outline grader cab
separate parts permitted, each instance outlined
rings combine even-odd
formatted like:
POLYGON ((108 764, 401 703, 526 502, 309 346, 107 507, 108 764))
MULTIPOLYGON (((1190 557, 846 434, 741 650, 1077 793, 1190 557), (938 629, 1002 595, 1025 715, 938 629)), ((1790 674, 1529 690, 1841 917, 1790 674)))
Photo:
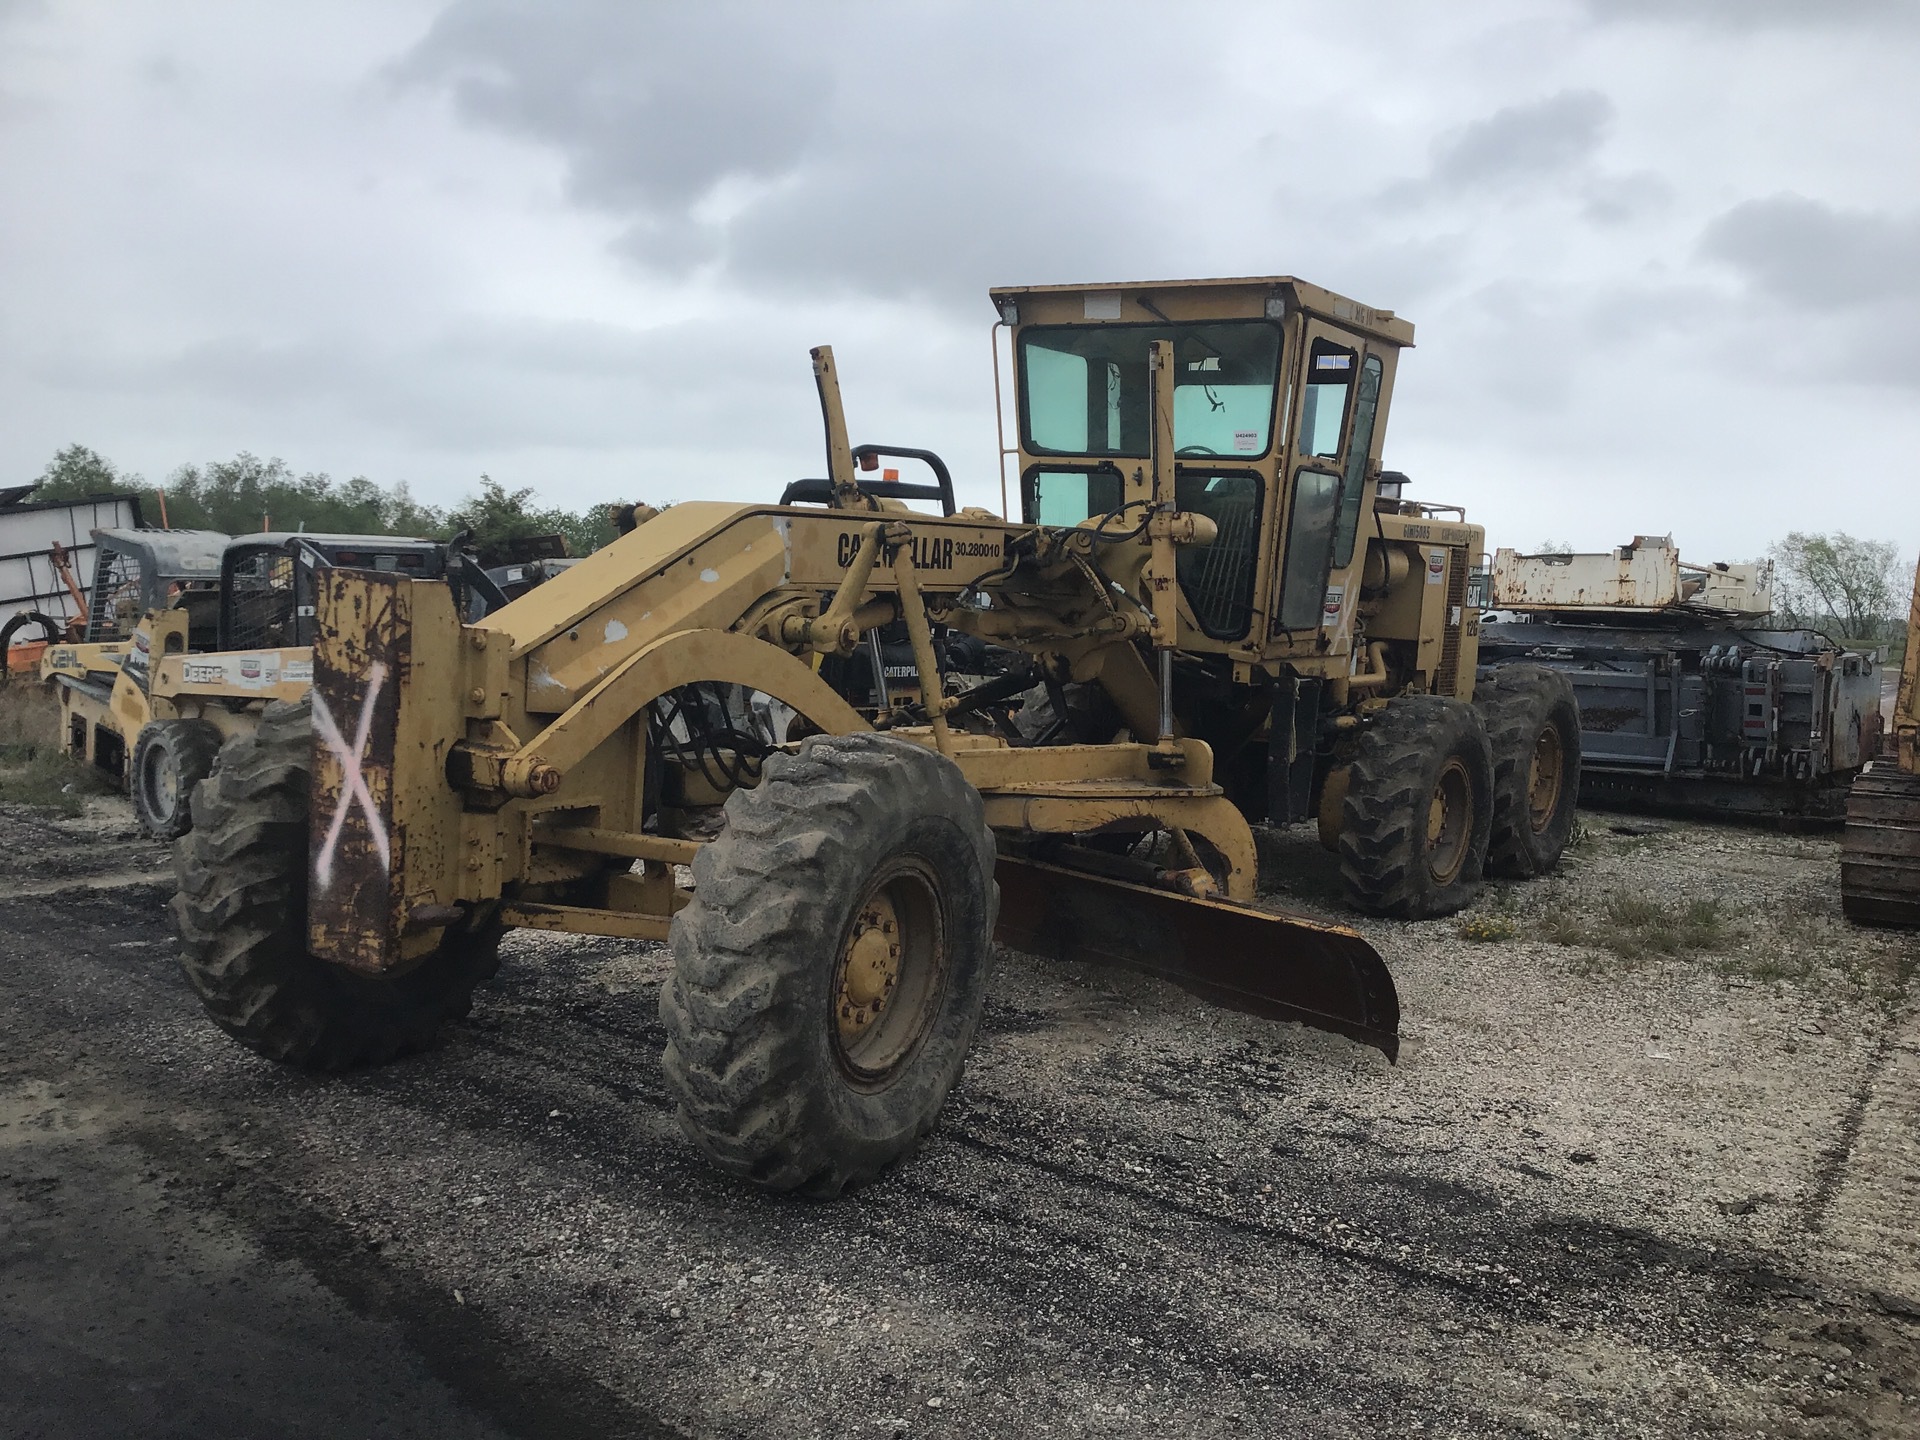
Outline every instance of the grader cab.
POLYGON ((1472 694, 1480 529, 1400 497, 1377 461, 1405 322, 1286 279, 994 291, 1013 349, 1021 515, 1009 520, 864 470, 890 448, 849 444, 832 352, 814 351, 829 474, 788 488, 779 504, 688 502, 671 507, 484 620, 463 625, 444 586, 341 570, 320 576, 311 697, 270 711, 194 796, 194 830, 176 849, 184 968, 218 1024, 265 1055, 325 1067, 379 1060, 425 1044, 494 969, 500 934, 512 926, 670 942, 664 1069, 685 1129, 719 1166, 754 1183, 826 1196, 874 1176, 934 1124, 978 1021, 992 944, 1143 969, 1228 1005, 1324 1028, 1396 1054, 1399 1003, 1380 957, 1350 928, 1259 906, 1252 822, 1317 819, 1359 907, 1405 917, 1446 913, 1469 900, 1486 868, 1530 875, 1556 862, 1577 786, 1578 723, 1553 678, 1517 668, 1476 709, 1472 694), (904 635, 912 683, 891 688, 880 635, 904 635), (849 662, 865 654, 876 684, 855 684, 849 662))

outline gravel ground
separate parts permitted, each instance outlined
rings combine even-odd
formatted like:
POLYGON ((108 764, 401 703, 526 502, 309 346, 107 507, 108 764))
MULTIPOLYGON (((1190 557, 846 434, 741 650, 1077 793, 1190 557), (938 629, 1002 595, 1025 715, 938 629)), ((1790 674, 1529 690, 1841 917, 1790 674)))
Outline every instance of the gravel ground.
MULTIPOLYGON (((768 1199, 712 1175, 683 1144, 664 1110, 655 1003, 668 960, 659 946, 520 934, 498 981, 436 1052, 378 1071, 321 1079, 259 1062, 208 1026, 175 971, 152 872, 164 862, 109 799, 77 823, 0 810, 0 1434, 30 1435, 1350 1436, 1894 1436, 1920 1432, 1920 1030, 1910 937, 1849 929, 1837 913, 1835 840, 1591 815, 1562 876, 1490 892, 1473 913, 1503 940, 1471 944, 1452 922, 1362 924, 1398 979, 1407 1041, 1400 1066, 1337 1038, 1215 1010, 1148 979, 1003 955, 967 1078, 930 1143, 884 1182, 834 1206, 768 1199), (1714 905, 1677 930, 1622 901, 1714 905)), ((1333 863, 1305 834, 1261 837, 1275 902, 1327 910, 1333 863)))

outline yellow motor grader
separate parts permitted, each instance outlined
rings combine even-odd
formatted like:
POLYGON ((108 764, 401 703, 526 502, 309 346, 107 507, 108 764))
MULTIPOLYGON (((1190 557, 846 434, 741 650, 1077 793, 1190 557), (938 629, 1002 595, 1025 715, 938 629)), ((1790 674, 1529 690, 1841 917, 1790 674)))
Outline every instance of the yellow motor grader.
POLYGON ((1321 1027, 1397 1054, 1398 997, 1375 950, 1349 928, 1257 907, 1253 821, 1318 821, 1357 906, 1395 916, 1441 915, 1467 903, 1487 867, 1522 876, 1554 865, 1571 823, 1579 754, 1554 677, 1513 666, 1491 697, 1472 704, 1482 532, 1457 513, 1408 501, 1377 464, 1396 364, 1412 326, 1292 278, 994 290, 1013 350, 1020 518, 954 506, 951 486, 900 486, 863 468, 895 450, 849 444, 832 352, 814 351, 828 474, 788 486, 780 504, 681 502, 476 624, 463 624, 444 585, 339 569, 319 574, 311 696, 269 710, 193 795, 193 831, 177 845, 175 916, 187 975, 220 1026, 264 1055, 325 1068, 379 1060, 425 1044, 491 971, 508 926, 670 942, 675 970, 663 989, 664 1069, 686 1131, 722 1169, 766 1187, 829 1197, 882 1171, 934 1124, 976 1028, 994 938, 1028 952, 1136 966, 1228 1005, 1321 1027), (917 674, 898 694, 846 684, 846 664, 899 626, 917 674), (942 668, 957 636, 997 657, 985 676, 942 668))

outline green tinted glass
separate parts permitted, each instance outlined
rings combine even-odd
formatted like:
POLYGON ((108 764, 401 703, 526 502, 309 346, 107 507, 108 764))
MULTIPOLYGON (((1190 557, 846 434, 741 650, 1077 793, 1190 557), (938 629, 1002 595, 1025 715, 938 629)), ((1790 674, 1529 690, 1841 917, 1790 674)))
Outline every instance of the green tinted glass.
POLYGON ((1021 405, 1023 434, 1029 450, 1041 453, 1145 456, 1149 450, 1150 414, 1149 347, 1154 340, 1171 340, 1175 358, 1174 427, 1176 449, 1181 456, 1261 456, 1269 450, 1280 349, 1281 327, 1265 320, 1180 326, 1108 325, 1033 328, 1023 332, 1021 344, 1021 405))

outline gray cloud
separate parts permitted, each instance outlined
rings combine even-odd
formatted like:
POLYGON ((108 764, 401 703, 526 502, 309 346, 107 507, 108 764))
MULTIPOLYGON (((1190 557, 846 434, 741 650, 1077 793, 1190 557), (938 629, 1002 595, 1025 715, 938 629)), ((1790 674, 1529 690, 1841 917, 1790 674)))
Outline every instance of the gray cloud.
POLYGON ((1212 29, 1149 11, 1098 10, 1107 24, 1088 28, 1089 8, 839 5, 830 15, 761 5, 637 6, 606 0, 569 6, 561 23, 549 7, 458 0, 393 71, 403 84, 446 88, 467 120, 551 146, 566 158, 569 198, 622 219, 618 251, 643 268, 680 279, 700 272, 768 292, 910 297, 980 310, 984 285, 1003 279, 1118 274, 1128 263, 1146 263, 1179 222, 1144 202, 1164 180, 1141 170, 1141 142, 1165 116, 1138 102, 1105 99, 1072 77, 1110 73, 1152 52, 1165 87, 1209 68, 1212 29), (1024 51, 1071 57, 1061 75, 1039 82, 1010 63, 993 25, 1017 27, 1024 51))
POLYGON ((684 211, 727 179, 771 180, 791 171, 803 156, 836 77, 796 9, 717 0, 694 4, 607 4, 558 8, 491 0, 464 0, 443 10, 426 35, 391 72, 401 84, 445 85, 465 117, 560 147, 569 159, 569 193, 581 203, 613 209, 663 207, 684 211))
POLYGON ((1737 270, 1757 293, 1795 305, 1814 308, 1920 298, 1920 211, 1903 216, 1843 210, 1802 196, 1789 194, 1747 201, 1715 218, 1703 231, 1700 252, 1737 270))
POLYGON ((1739 363, 1769 367, 1779 374, 1816 374, 1829 383, 1839 376, 1861 383, 1920 387, 1920 278, 1913 261, 1920 252, 1920 210, 1902 215, 1846 210, 1795 194, 1747 201, 1716 217, 1703 231, 1700 253, 1739 274, 1750 297, 1766 306, 1767 317, 1792 312, 1793 330, 1745 321, 1738 330, 1742 342, 1730 348, 1739 363))
POLYGON ((1585 0, 1587 11, 1601 21, 1645 21, 1706 26, 1745 31, 1771 27, 1821 28, 1913 23, 1920 13, 1908 0, 1585 0))
POLYGON ((335 424, 353 415, 417 446, 487 445, 591 448, 630 440, 639 416, 656 443, 696 445, 724 431, 743 410, 757 417, 809 415, 805 349, 798 340, 777 349, 741 345, 739 328, 695 320, 643 330, 590 322, 511 321, 475 317, 427 335, 369 343, 360 335, 319 332, 281 342, 234 334, 161 351, 40 366, 36 378, 48 384, 119 393, 140 400, 307 415, 335 424))
POLYGON ((1585 185, 1583 215, 1598 226, 1623 226, 1669 208, 1674 198, 1674 188, 1657 174, 1643 171, 1629 174, 1596 176, 1585 185))
POLYGON ((1438 185, 1471 187, 1529 184, 1565 176, 1589 163, 1598 150, 1616 111, 1606 95, 1591 89, 1569 89, 1535 102, 1505 107, 1444 139, 1436 148, 1432 178, 1438 185))

